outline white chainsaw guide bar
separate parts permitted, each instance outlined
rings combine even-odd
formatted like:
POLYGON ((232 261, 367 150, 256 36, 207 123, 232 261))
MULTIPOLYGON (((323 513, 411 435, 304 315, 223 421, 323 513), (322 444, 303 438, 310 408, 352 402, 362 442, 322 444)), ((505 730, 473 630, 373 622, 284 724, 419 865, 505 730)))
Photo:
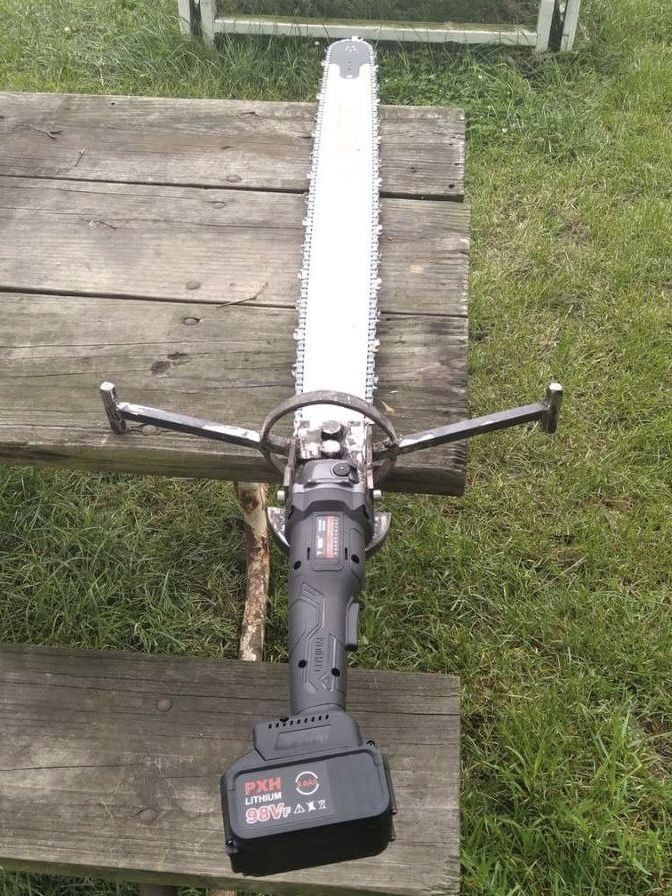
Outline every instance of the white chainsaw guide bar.
MULTIPOLYGON (((380 204, 380 178, 377 73, 373 48, 365 41, 354 38, 333 43, 327 53, 317 113, 310 180, 300 298, 298 304, 296 387, 298 393, 326 390, 347 393, 371 402, 375 385, 376 330, 378 319, 380 204)), ((352 410, 326 405, 314 405, 296 413, 295 432, 319 430, 326 420, 334 420, 351 426, 351 436, 363 450, 367 431, 361 416, 352 410)))

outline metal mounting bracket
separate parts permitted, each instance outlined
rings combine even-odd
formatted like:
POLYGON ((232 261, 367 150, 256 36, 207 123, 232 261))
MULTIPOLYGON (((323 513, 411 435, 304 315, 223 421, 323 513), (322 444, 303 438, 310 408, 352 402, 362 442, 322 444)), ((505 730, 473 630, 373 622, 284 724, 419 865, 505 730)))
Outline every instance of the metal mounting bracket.
MULTIPOLYGON (((286 488, 300 456, 297 450, 297 439, 275 436, 271 430, 281 418, 306 406, 318 404, 329 404, 351 409, 382 430, 386 438, 369 449, 368 467, 374 467, 375 485, 385 478, 400 455, 443 445, 526 423, 539 421, 543 432, 553 433, 557 430, 563 397, 563 386, 554 382, 549 385, 544 399, 540 402, 466 420, 399 437, 390 419, 374 406, 360 398, 336 392, 325 391, 296 394, 279 405, 267 416, 259 432, 248 428, 222 424, 147 406, 120 401, 113 383, 105 382, 100 386, 101 397, 112 430, 118 434, 126 433, 128 420, 169 430, 254 449, 264 454, 275 467, 283 473, 286 488)), ((326 451, 326 442, 320 449, 319 435, 315 434, 317 456, 326 451)), ((376 536, 370 546, 375 550, 376 536)), ((280 531, 271 519, 274 531, 280 531)), ((381 532, 386 523, 381 519, 381 532)), ((348 442, 344 435, 343 446, 348 442)))

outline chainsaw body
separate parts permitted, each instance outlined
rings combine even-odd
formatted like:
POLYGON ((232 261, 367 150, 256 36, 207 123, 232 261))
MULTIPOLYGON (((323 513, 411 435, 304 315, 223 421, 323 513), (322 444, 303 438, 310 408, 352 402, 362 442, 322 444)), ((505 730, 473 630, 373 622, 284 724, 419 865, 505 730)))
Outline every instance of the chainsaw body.
POLYGON ((374 531, 373 501, 358 465, 346 459, 324 458, 301 463, 289 490, 285 513, 285 546, 289 553, 290 716, 258 723, 254 730, 254 749, 230 768, 222 777, 222 799, 228 850, 234 870, 258 875, 374 855, 382 851, 393 837, 394 796, 385 758, 371 741, 365 741, 355 721, 345 712, 347 677, 347 651, 356 649, 360 591, 363 585, 366 550, 374 531))

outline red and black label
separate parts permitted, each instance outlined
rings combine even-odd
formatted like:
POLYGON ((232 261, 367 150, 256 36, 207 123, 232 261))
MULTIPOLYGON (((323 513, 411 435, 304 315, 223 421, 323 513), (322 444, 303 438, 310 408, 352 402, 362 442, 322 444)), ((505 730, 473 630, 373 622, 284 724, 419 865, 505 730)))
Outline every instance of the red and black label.
POLYGON ((340 514, 317 514, 315 521, 314 546, 315 558, 319 560, 340 560, 342 549, 342 518, 340 514))
POLYGON ((327 769, 324 761, 283 767, 267 774, 250 772, 242 775, 236 780, 236 788, 242 819, 247 827, 257 830, 276 827, 306 820, 311 821, 334 815, 327 769))

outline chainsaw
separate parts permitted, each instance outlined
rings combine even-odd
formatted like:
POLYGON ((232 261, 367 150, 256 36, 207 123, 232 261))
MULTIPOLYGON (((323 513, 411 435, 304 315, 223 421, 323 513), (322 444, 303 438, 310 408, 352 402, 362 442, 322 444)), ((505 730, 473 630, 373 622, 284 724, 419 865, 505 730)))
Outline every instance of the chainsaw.
POLYGON ((563 387, 553 382, 540 402, 399 437, 390 418, 373 404, 379 285, 380 181, 377 75, 373 50, 367 42, 355 38, 331 44, 326 56, 315 129, 298 312, 295 394, 270 412, 259 431, 213 422, 119 400, 113 383, 100 385, 102 400, 113 431, 123 433, 130 420, 260 451, 282 476, 278 507, 267 509, 275 540, 289 557, 289 642, 290 708, 287 716, 258 722, 253 731, 253 749, 223 773, 221 785, 226 847, 234 871, 257 876, 376 855, 394 839, 393 818, 397 811, 390 770, 383 752, 362 734, 356 721, 346 711, 347 652, 357 648, 360 601, 366 561, 382 546, 390 530, 391 514, 376 510, 380 486, 400 456, 536 420, 550 434, 557 429, 563 387), (292 436, 278 435, 278 424, 290 414, 295 419, 292 436))

